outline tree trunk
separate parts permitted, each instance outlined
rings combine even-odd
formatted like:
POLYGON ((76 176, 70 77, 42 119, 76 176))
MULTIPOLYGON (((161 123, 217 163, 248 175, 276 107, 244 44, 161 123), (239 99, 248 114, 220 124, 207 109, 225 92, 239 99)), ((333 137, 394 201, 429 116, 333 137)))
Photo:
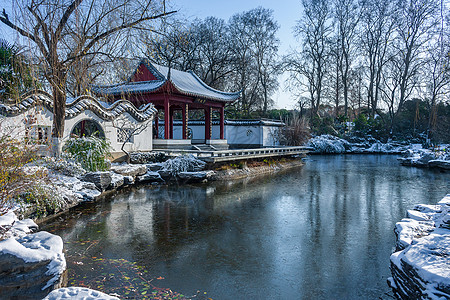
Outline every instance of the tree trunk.
POLYGON ((62 143, 62 139, 64 135, 65 115, 66 104, 65 81, 65 76, 63 73, 60 78, 52 82, 53 98, 53 119, 52 142, 53 142, 52 149, 52 154, 57 157, 59 157, 61 153, 62 143))

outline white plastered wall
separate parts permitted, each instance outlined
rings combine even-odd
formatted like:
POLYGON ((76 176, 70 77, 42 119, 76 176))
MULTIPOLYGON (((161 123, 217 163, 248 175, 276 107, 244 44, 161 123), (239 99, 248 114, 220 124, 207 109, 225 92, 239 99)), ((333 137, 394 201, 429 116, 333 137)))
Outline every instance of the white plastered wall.
MULTIPOLYGON (((30 127, 37 126, 44 126, 48 127, 51 135, 52 118, 53 114, 43 106, 37 106, 17 116, 11 117, 6 117, 0 116, 0 130, 18 138, 22 138, 25 137, 26 126, 30 127)), ((117 135, 118 129, 114 127, 112 121, 103 120, 90 110, 85 110, 72 119, 66 119, 64 129, 63 143, 67 141, 70 137, 70 134, 75 126, 82 120, 89 120, 97 122, 103 130, 106 138, 111 143, 112 152, 121 152, 122 143, 117 142, 117 135)), ((144 130, 133 137, 133 143, 126 143, 125 150, 132 151, 152 151, 152 132, 151 119, 145 122, 150 126, 146 126, 144 130)), ((137 124, 138 123, 132 116, 127 113, 123 113, 122 117, 126 118, 132 124, 137 124)))

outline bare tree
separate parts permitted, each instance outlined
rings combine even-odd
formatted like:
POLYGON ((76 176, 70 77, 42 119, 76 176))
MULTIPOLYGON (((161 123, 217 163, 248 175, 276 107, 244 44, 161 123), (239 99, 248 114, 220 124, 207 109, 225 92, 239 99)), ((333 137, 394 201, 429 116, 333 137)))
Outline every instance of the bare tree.
POLYGON ((425 47, 424 47, 433 36, 432 31, 437 25, 436 13, 438 8, 436 0, 411 0, 409 1, 399 1, 397 4, 397 12, 395 15, 395 39, 393 43, 393 54, 389 68, 395 68, 389 72, 396 77, 390 76, 385 81, 385 85, 388 91, 383 91, 386 96, 386 92, 390 94, 388 97, 392 104, 390 109, 395 110, 391 116, 391 133, 395 122, 396 117, 402 109, 405 102, 414 91, 417 86, 419 73, 425 61, 423 58, 425 47), (396 110, 393 104, 396 100, 396 110))
POLYGON ((151 21, 159 19, 175 12, 165 12, 165 1, 151 1, 123 0, 117 1, 95 0, 43 0, 37 2, 33 0, 17 0, 16 6, 19 10, 19 17, 15 20, 10 20, 4 9, 0 21, 31 41, 36 45, 46 71, 45 76, 51 87, 53 95, 53 130, 52 134, 55 154, 58 155, 60 151, 60 143, 64 130, 67 79, 69 69, 77 62, 80 57, 101 55, 104 49, 100 47, 105 40, 127 31, 138 28, 151 30, 151 21))
POLYGON ((348 117, 349 95, 349 75, 351 71, 352 57, 354 61, 358 24, 361 16, 359 7, 354 0, 334 0, 334 12, 335 32, 337 44, 337 55, 341 57, 338 62, 339 64, 339 73, 341 80, 344 102, 344 116, 348 117))
POLYGON ((130 154, 126 148, 127 143, 132 143, 135 136, 140 134, 145 131, 148 127, 152 125, 153 120, 152 119, 142 122, 138 123, 124 116, 114 119, 112 122, 113 127, 117 129, 117 133, 118 141, 122 143, 121 150, 125 153, 126 157, 126 162, 129 163, 130 161, 130 154))
POLYGON ((271 93, 274 91, 278 84, 276 78, 279 73, 279 70, 277 60, 277 56, 279 41, 276 35, 279 25, 273 20, 273 11, 259 7, 251 12, 253 12, 252 18, 250 20, 251 39, 253 43, 253 47, 251 49, 252 55, 256 60, 257 76, 257 80, 262 92, 262 109, 263 113, 266 113, 268 108, 271 103, 269 98, 271 93))
POLYGON ((440 7, 440 29, 436 37, 430 41, 427 53, 426 62, 423 69, 423 81, 425 84, 425 97, 429 102, 429 108, 428 133, 432 136, 435 129, 437 120, 437 104, 450 89, 450 38, 449 36, 450 32, 449 28, 450 22, 450 13, 447 11, 447 22, 445 22, 444 7, 443 1, 441 0, 440 7))
POLYGON ((304 15, 295 28, 295 35, 302 41, 303 47, 302 51, 295 51, 286 57, 284 65, 286 71, 290 72, 290 84, 296 86, 301 90, 308 93, 310 99, 311 117, 316 116, 323 97, 324 89, 324 83, 329 55, 329 40, 331 32, 331 12, 328 0, 302 0, 302 4, 304 9, 304 15))
POLYGON ((232 50, 230 42, 231 39, 228 25, 226 25, 224 20, 213 17, 209 17, 204 20, 198 20, 193 23, 192 29, 197 35, 201 41, 199 48, 199 60, 200 64, 195 69, 204 82, 213 87, 222 90, 227 89, 227 80, 229 75, 233 72, 232 55, 232 50))
POLYGON ((368 71, 367 78, 367 89, 368 105, 371 117, 374 117, 377 112, 379 102, 383 71, 389 59, 389 46, 392 40, 394 24, 394 18, 393 14, 395 6, 393 2, 389 0, 374 0, 372 1, 364 1, 362 4, 362 16, 361 21, 362 31, 360 41, 363 56, 365 59, 368 71))

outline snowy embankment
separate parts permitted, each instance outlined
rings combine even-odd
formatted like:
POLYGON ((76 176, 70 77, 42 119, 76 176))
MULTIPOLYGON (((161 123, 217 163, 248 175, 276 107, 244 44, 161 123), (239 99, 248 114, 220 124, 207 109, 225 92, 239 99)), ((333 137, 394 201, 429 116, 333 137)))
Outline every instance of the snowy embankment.
POLYGON ((306 146, 313 148, 315 153, 331 154, 354 153, 372 153, 395 154, 401 153, 410 147, 393 142, 383 143, 375 139, 358 139, 354 138, 354 141, 350 142, 335 136, 329 135, 321 135, 310 139, 307 143, 306 146))
POLYGON ((449 149, 448 145, 444 145, 434 150, 422 149, 408 150, 404 152, 402 157, 398 159, 402 165, 408 166, 421 167, 425 167, 438 168, 443 169, 450 170, 450 153, 445 150, 449 149))
POLYGON ((49 175, 53 184, 52 188, 62 197, 61 206, 61 210, 65 210, 76 205, 81 202, 88 201, 93 201, 97 199, 106 191, 115 190, 122 187, 143 183, 163 183, 174 178, 183 182, 200 181, 211 179, 212 171, 203 171, 206 163, 197 159, 191 155, 186 156, 180 156, 161 163, 135 164, 112 164, 110 171, 89 172, 77 170, 68 170, 67 166, 62 166, 59 164, 57 168, 52 165, 46 165, 50 168, 49 175))
MULTIPOLYGON (((97 291, 74 287, 56 290, 47 296, 49 292, 62 286, 64 281, 66 265, 63 250, 63 242, 60 237, 44 231, 36 232, 38 228, 37 224, 31 219, 19 220, 16 215, 37 217, 39 213, 35 204, 17 204, 13 209, 0 217, 0 299, 18 299, 22 297, 30 299, 43 299, 46 295, 48 299, 118 299, 97 291)), ((105 191, 114 190, 124 186, 140 183, 160 183, 174 178, 184 181, 201 181, 208 180, 214 172, 210 171, 203 171, 206 163, 192 156, 180 156, 161 163, 139 164, 130 165, 126 164, 113 164, 108 172, 87 172, 78 166, 71 163, 49 159, 39 167, 48 172, 51 184, 51 188, 58 197, 58 207, 53 213, 66 210, 84 201, 93 201, 99 198, 105 191)))
POLYGON ((44 231, 33 233, 38 227, 32 220, 28 219, 22 220, 18 220, 14 212, 10 211, 0 217, 0 226, 3 240, 0 241, 0 287, 2 299, 40 299, 44 297, 51 291, 62 286, 64 279, 64 272, 66 268, 66 263, 63 251, 63 242, 60 237, 44 231))
POLYGON ((408 210, 408 217, 397 223, 394 230, 397 237, 396 252, 390 256, 392 277, 388 278, 388 283, 396 296, 400 299, 450 299, 450 193, 447 196, 435 205, 425 205, 419 204, 412 210, 408 210))

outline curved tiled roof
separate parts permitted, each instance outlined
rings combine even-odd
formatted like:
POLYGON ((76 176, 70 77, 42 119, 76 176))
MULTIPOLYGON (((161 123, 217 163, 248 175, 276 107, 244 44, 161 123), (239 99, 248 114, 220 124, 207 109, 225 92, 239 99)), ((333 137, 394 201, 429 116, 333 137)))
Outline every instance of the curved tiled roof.
POLYGON ((138 93, 151 92, 156 90, 162 86, 166 82, 164 81, 156 80, 154 81, 128 82, 114 85, 106 86, 96 86, 92 87, 92 91, 99 94, 104 95, 118 95, 132 93, 138 93))
MULTIPOLYGON (((84 95, 74 99, 73 101, 67 102, 65 115, 67 120, 75 117, 84 111, 88 109, 104 120, 112 120, 125 112, 129 113, 134 119, 140 122, 146 121, 154 115, 157 111, 155 107, 149 103, 138 110, 131 102, 124 100, 120 100, 106 106, 101 102, 92 96, 84 95)), ((8 117, 12 116, 16 116, 38 105, 46 107, 49 111, 53 112, 53 100, 49 94, 41 91, 26 94, 22 97, 22 101, 14 105, 8 105, 0 104, 0 114, 8 117)))
MULTIPOLYGON (((174 69, 170 69, 170 80, 179 91, 184 94, 197 97, 205 98, 222 101, 233 101, 239 98, 240 92, 231 93, 220 91, 210 87, 199 78, 196 74, 191 71, 185 72, 174 69)), ((168 77, 169 69, 170 68, 154 64, 153 65, 157 71, 166 78, 168 77)))
POLYGON ((240 96, 241 92, 230 93, 217 90, 209 86, 205 83, 195 74, 191 71, 185 72, 174 69, 170 69, 170 78, 169 75, 169 68, 159 65, 151 63, 148 59, 143 59, 138 66, 144 64, 148 69, 156 78, 156 80, 131 82, 131 79, 127 82, 119 84, 107 86, 95 86, 92 88, 93 92, 103 95, 119 95, 125 93, 137 93, 152 92, 157 90, 167 82, 171 82, 178 92, 185 95, 217 101, 230 102, 237 100, 240 96))

